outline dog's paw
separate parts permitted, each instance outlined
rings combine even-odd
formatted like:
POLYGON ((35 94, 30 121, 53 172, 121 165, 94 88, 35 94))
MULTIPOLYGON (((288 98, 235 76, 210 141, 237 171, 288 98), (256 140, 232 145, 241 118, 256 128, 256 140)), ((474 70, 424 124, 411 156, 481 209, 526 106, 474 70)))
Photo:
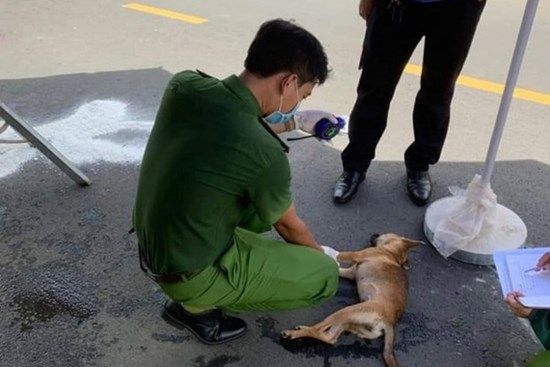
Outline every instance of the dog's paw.
POLYGON ((284 339, 292 339, 293 330, 285 330, 281 332, 281 337, 284 339))

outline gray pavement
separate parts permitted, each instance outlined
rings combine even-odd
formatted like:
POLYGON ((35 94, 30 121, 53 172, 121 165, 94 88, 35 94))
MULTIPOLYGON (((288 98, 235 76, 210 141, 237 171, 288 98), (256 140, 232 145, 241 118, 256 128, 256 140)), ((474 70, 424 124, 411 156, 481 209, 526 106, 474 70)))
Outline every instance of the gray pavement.
MULTIPOLYGON (((189 333, 170 327, 159 316, 164 294, 139 271, 135 239, 127 233, 139 169, 139 158, 166 81, 180 69, 197 68, 220 77, 240 71, 247 47, 261 21, 274 17, 293 18, 315 33, 325 45, 334 71, 332 78, 315 92, 304 108, 320 108, 347 115, 355 99, 356 69, 364 27, 356 12, 356 2, 319 1, 146 1, 150 5, 209 18, 208 24, 194 25, 124 9, 122 1, 102 0, 91 3, 29 0, 23 3, 0 0, 0 99, 51 139, 93 180, 92 186, 81 189, 42 156, 22 146, 0 148, 0 366, 175 366, 210 367, 235 366, 382 366, 381 341, 365 342, 346 335, 334 347, 311 341, 284 342, 278 337, 281 329, 314 322, 357 299, 353 283, 342 281, 336 298, 317 308, 287 312, 242 314, 250 326, 245 338, 214 348, 197 343, 189 333)), ((412 251, 408 307, 397 331, 396 354, 403 366, 496 367, 519 366, 540 347, 527 325, 513 317, 504 306, 495 270, 443 259, 428 245, 412 251)), ((372 233, 395 232, 421 240, 424 209, 413 206, 405 196, 402 154, 412 137, 411 110, 419 77, 404 74, 392 105, 389 124, 365 184, 352 204, 334 207, 330 199, 332 186, 341 169, 339 154, 347 139, 340 136, 332 148, 308 140, 291 145, 294 197, 300 214, 321 242, 339 249, 360 249, 372 233)), ((549 105, 514 99, 492 182, 500 203, 517 212, 527 225, 529 246, 549 245, 550 190, 549 105)), ((436 186, 434 200, 448 195, 447 185, 465 186, 482 167, 500 95, 458 86, 453 107, 452 126, 441 162, 431 170, 436 186)), ((488 2, 464 75, 504 83, 524 1, 501 0, 488 2)), ((550 78, 547 69, 550 3, 541 2, 519 82, 520 87, 550 94, 550 78)), ((421 63, 419 49, 410 62, 421 63)))

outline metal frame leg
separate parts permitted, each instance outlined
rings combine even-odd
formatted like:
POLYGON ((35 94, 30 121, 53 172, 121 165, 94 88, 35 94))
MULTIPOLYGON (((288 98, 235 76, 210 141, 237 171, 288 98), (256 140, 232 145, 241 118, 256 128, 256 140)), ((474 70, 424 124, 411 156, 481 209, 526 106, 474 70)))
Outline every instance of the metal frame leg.
POLYGON ((91 180, 58 151, 31 126, 12 111, 4 104, 0 102, 0 116, 6 123, 12 127, 30 143, 34 146, 56 165, 76 183, 81 186, 88 186, 91 184, 91 180))

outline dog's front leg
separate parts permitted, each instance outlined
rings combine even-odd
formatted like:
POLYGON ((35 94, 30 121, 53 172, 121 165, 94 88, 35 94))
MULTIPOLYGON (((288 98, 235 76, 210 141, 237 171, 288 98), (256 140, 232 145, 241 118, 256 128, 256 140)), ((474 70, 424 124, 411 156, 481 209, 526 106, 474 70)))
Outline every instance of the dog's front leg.
POLYGON ((360 262, 364 260, 364 256, 363 251, 352 251, 350 252, 340 252, 337 257, 338 262, 343 263, 351 263, 355 264, 360 262))
POLYGON ((339 268, 339 276, 346 279, 353 280, 355 279, 356 271, 356 265, 354 265, 348 268, 339 268))
POLYGON ((399 366, 395 357, 394 349, 393 348, 395 336, 395 327, 392 325, 386 324, 384 328, 385 340, 384 346, 383 357, 387 367, 399 367, 399 366))

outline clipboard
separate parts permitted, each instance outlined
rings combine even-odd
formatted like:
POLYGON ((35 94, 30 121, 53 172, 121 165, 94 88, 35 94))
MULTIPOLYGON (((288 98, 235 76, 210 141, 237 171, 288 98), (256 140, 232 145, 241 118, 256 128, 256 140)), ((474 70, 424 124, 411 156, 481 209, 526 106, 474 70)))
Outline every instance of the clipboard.
POLYGON ((508 251, 497 251, 493 253, 493 257, 504 298, 510 291, 518 291, 525 295, 518 299, 521 304, 529 308, 544 309, 550 309, 550 272, 526 272, 526 270, 532 269, 536 264, 542 255, 550 251, 550 247, 542 247, 538 248, 521 249, 508 251))

